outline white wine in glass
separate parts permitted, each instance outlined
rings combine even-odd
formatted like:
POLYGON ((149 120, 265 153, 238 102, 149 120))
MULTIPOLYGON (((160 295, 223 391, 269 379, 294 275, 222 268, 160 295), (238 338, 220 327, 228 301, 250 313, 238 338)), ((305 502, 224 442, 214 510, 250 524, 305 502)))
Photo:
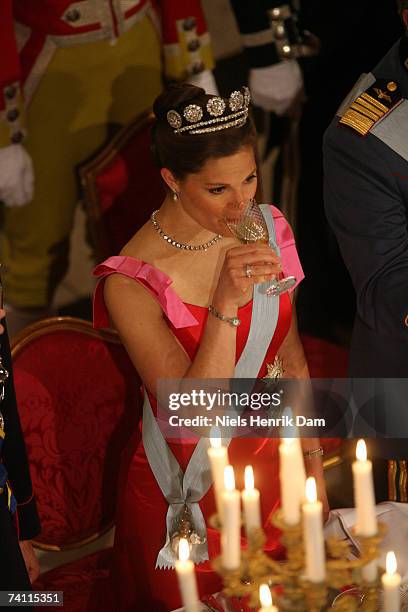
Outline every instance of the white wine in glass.
MULTIPOLYGON (((269 239, 269 231, 261 210, 256 201, 252 199, 245 208, 241 216, 237 219, 231 219, 225 218, 224 220, 231 233, 241 242, 245 244, 258 242, 266 244, 270 244, 269 239)), ((265 292, 267 296, 278 296, 293 287, 296 283, 296 278, 293 276, 284 277, 281 272, 271 283, 265 292)), ((271 245, 275 252, 277 248, 271 245)))

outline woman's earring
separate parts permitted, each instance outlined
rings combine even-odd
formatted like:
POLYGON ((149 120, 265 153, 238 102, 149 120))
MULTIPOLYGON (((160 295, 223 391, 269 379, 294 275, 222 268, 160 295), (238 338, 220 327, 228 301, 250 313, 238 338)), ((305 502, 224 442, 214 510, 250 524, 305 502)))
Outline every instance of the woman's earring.
POLYGON ((173 191, 172 197, 174 202, 176 202, 179 198, 179 196, 177 192, 175 191, 173 191))

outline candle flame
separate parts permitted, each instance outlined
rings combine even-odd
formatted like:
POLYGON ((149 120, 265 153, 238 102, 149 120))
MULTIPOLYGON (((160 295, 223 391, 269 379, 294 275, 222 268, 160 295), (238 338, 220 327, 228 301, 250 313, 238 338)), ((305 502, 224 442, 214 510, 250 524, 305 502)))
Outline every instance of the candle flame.
POLYGON ((306 498, 309 503, 313 503, 317 501, 317 494, 316 483, 315 478, 311 477, 309 477, 306 481, 306 485, 305 490, 306 498))
POLYGON ((290 446, 294 444, 296 440, 295 438, 283 438, 283 444, 289 446, 290 446))
POLYGON ((262 607, 271 607, 272 605, 272 596, 269 588, 267 584, 261 584, 259 590, 259 596, 262 607))
POLYGON ((365 442, 363 439, 359 439, 357 443, 356 450, 356 456, 358 461, 362 461, 362 462, 367 460, 367 450, 365 442))
POLYGON ((220 427, 215 427, 215 426, 211 428, 210 433, 210 441, 211 447, 216 448, 221 448, 222 443, 221 436, 221 432, 219 428, 220 427))
POLYGON ((179 555, 179 560, 183 562, 187 561, 188 560, 190 555, 189 544, 186 538, 181 538, 179 542, 179 550, 178 548, 179 555))
POLYGON ((229 465, 227 465, 224 470, 224 483, 225 489, 229 491, 233 491, 235 488, 235 479, 233 466, 229 465))
POLYGON ((387 553, 386 558, 386 570, 387 574, 392 575, 396 574, 397 568, 397 563, 395 553, 391 551, 387 553))
POLYGON ((245 467, 245 490, 251 491, 254 490, 254 474, 252 466, 249 465, 245 467))

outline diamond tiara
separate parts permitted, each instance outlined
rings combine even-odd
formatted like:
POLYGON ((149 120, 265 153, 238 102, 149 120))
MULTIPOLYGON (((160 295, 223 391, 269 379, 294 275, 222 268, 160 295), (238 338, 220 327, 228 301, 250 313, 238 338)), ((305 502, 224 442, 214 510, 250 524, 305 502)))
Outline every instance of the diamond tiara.
POLYGON ((198 134, 213 132, 233 127, 240 127, 245 124, 249 114, 250 94, 248 87, 244 86, 240 90, 236 90, 231 93, 228 99, 217 96, 209 98, 204 106, 193 104, 189 104, 181 110, 169 110, 166 115, 168 123, 174 130, 175 134, 183 133, 198 134))

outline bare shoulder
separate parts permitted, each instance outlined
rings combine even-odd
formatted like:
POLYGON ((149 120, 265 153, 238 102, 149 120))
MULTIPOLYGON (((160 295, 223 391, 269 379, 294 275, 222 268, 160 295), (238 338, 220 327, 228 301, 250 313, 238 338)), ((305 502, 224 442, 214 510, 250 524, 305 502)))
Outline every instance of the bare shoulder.
POLYGON ((104 290, 105 303, 108 309, 113 327, 117 330, 130 357, 143 382, 152 393, 156 393, 156 383, 158 378, 162 378, 170 375, 176 378, 183 376, 188 367, 189 359, 168 325, 160 305, 149 289, 136 279, 119 273, 111 274, 106 280, 104 290))
MULTIPOLYGON (((104 291, 104 296, 108 309, 111 314, 113 320, 115 320, 115 315, 122 314, 127 319, 125 312, 132 312, 132 316, 138 316, 137 313, 143 313, 144 319, 150 315, 156 318, 162 316, 161 308, 147 287, 133 278, 124 275, 119 272, 109 276, 106 280, 104 291)), ((157 249, 161 246, 155 239, 155 234, 149 221, 130 239, 130 240, 121 250, 120 255, 133 258, 147 264, 155 266, 156 259, 161 256, 157 249)))
POLYGON ((150 313, 154 316, 161 316, 161 309, 159 305, 148 289, 136 280, 119 273, 109 275, 105 282, 104 291, 104 298, 108 309, 113 319, 123 314, 131 312, 133 317, 137 317, 137 312, 143 312, 143 317, 150 313))
POLYGON ((161 246, 159 242, 155 240, 155 233, 150 222, 146 222, 121 250, 120 255, 133 257, 141 260, 147 263, 153 263, 158 255, 161 254, 157 252, 161 246))

